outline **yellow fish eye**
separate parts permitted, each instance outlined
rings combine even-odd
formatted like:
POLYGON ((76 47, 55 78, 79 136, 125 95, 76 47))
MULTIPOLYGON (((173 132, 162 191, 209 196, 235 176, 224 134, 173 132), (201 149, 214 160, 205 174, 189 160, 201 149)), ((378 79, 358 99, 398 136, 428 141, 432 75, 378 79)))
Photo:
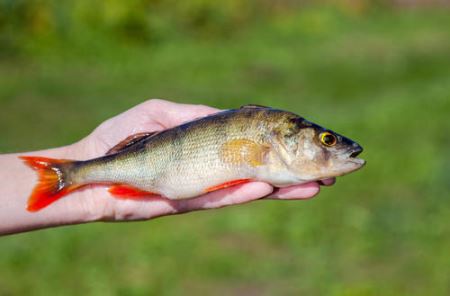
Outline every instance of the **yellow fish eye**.
POLYGON ((334 146, 337 142, 337 140, 336 136, 329 132, 324 132, 320 134, 320 140, 323 145, 330 147, 334 146))

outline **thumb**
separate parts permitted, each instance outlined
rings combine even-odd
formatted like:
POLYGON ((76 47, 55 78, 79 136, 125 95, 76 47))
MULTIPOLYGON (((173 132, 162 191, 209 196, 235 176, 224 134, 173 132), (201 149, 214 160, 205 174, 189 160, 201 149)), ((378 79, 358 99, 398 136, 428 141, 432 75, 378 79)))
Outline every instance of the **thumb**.
POLYGON ((179 202, 179 211, 182 212, 197 210, 218 208, 245 203, 265 197, 273 192, 273 187, 267 183, 261 182, 251 182, 249 183, 235 186, 209 193, 193 199, 181 200, 179 202))

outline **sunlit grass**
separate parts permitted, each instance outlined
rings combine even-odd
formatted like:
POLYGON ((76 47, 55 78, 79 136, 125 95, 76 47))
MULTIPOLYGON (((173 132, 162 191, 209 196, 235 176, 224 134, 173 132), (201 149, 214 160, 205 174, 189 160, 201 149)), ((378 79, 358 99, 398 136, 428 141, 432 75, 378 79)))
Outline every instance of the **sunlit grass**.
POLYGON ((107 224, 102 223, 48 230, 2 238, 0 242, 0 294, 25 294, 48 295, 49 290, 57 294, 80 295, 128 294, 132 295, 226 293, 234 294, 379 295, 445 295, 449 293, 448 270, 450 263, 450 223, 448 140, 450 101, 450 20, 445 14, 431 11, 408 13, 385 13, 364 18, 348 17, 318 10, 312 15, 293 16, 246 30, 230 39, 205 41, 178 39, 153 47, 108 46, 104 48, 46 49, 35 44, 38 49, 27 58, 0 62, 0 152, 31 150, 71 143, 86 135, 102 121, 150 97, 161 97, 183 102, 202 103, 230 109, 251 102, 291 110, 360 142, 365 148, 364 157, 369 162, 362 171, 339 179, 334 187, 324 189, 319 198, 304 202, 285 202, 263 201, 238 207, 166 218, 144 223, 107 224))

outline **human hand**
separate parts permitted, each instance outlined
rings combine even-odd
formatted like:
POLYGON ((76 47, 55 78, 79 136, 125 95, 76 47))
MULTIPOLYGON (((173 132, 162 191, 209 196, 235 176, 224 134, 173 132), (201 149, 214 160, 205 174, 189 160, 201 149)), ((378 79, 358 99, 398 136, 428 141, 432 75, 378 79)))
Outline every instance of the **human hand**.
MULTIPOLYGON (((197 210, 218 208, 231 205, 244 203, 259 199, 304 199, 311 198, 319 192, 320 188, 319 182, 315 182, 279 189, 262 182, 252 182, 212 192, 196 198, 175 201, 156 196, 151 196, 140 200, 126 199, 119 199, 112 197, 106 186, 86 186, 59 200, 43 210, 32 213, 26 210, 27 201, 37 181, 37 175, 25 165, 18 156, 35 155, 52 158, 64 159, 85 160, 103 156, 108 150, 130 135, 142 132, 158 131, 173 127, 185 122, 214 113, 220 110, 205 106, 178 104, 154 99, 143 103, 119 115, 104 122, 88 136, 75 144, 63 147, 17 154, 0 154, 0 235, 65 225, 99 221, 145 220, 161 216, 188 212, 197 210)), ((321 185, 333 185, 334 178, 321 181, 321 185)))
MULTIPOLYGON (((218 208, 231 205, 244 203, 263 198, 288 200, 299 199, 308 199, 319 193, 321 185, 331 185, 335 182, 334 178, 317 182, 313 182, 279 189, 262 182, 252 182, 231 187, 206 194, 196 198, 181 200, 171 200, 157 196, 153 196, 139 200, 133 199, 120 199, 112 197, 105 187, 100 186, 90 187, 81 191, 76 197, 68 196, 60 202, 75 203, 90 213, 89 217, 95 220, 119 221, 124 220, 143 220, 166 215, 183 213, 197 210, 218 208)), ((207 106, 197 105, 179 104, 157 99, 153 99, 145 102, 123 113, 104 122, 88 136, 79 142, 70 146, 70 156, 79 159, 88 159, 102 156, 111 148, 128 136, 137 133, 163 130, 200 117, 221 111, 207 106)))

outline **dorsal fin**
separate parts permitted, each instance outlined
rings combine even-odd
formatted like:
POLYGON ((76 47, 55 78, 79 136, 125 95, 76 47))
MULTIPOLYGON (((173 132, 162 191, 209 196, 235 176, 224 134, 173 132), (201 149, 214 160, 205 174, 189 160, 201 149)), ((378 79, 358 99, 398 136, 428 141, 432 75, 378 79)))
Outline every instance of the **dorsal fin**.
POLYGON ((248 109, 255 108, 271 108, 271 107, 255 104, 246 104, 248 105, 244 105, 240 107, 241 109, 246 108, 250 108, 248 109))
POLYGON ((153 136, 159 133, 159 131, 155 131, 157 132, 144 132, 131 135, 126 138, 117 144, 105 153, 107 154, 105 155, 109 155, 117 153, 126 149, 130 147, 143 140, 153 136))

